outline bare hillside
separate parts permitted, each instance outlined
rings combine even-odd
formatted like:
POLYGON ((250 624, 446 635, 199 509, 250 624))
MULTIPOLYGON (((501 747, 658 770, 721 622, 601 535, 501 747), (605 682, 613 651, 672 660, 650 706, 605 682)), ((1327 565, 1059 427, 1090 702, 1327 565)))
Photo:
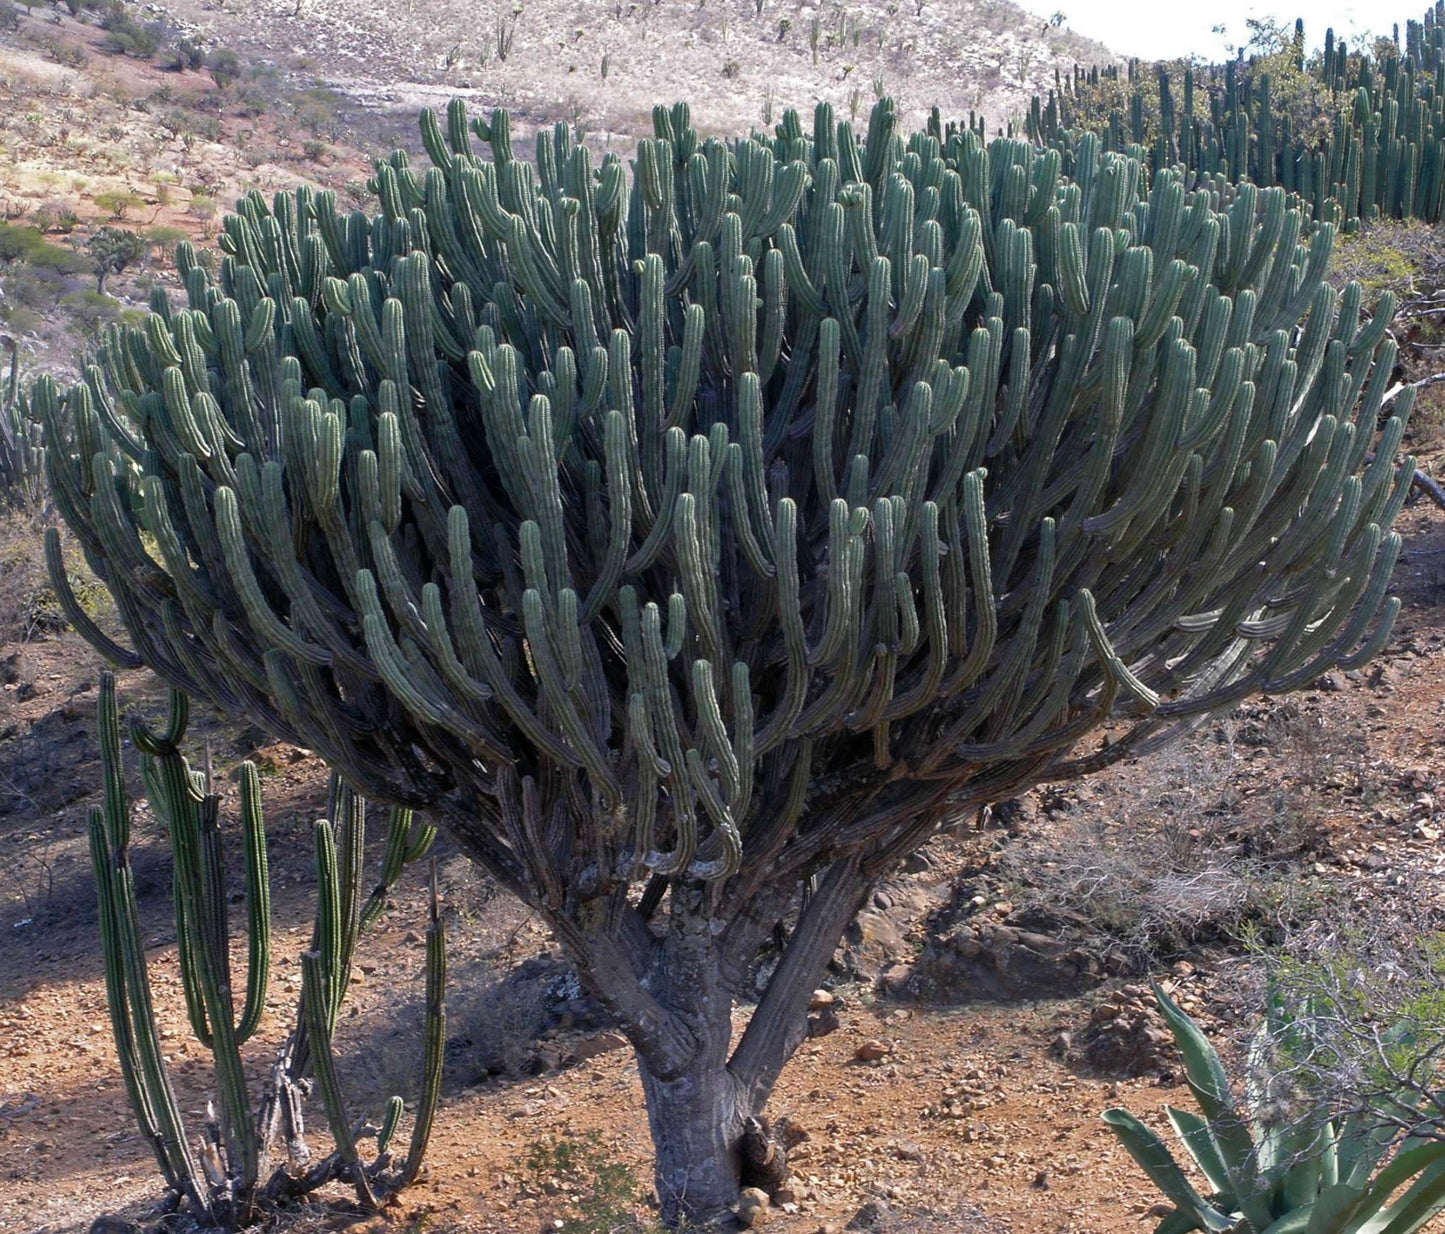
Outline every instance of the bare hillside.
POLYGON ((1026 13, 1008 0, 857 0, 809 5, 766 0, 515 0, 481 4, 468 0, 389 0, 229 0, 218 8, 207 0, 175 0, 165 11, 194 25, 205 37, 379 104, 406 107, 460 93, 484 107, 504 105, 536 120, 567 120, 604 139, 634 137, 648 128, 652 104, 687 99, 702 130, 733 134, 775 120, 787 106, 810 110, 819 99, 831 102, 840 115, 865 116, 877 94, 891 94, 916 122, 935 104, 953 118, 981 109, 994 130, 1020 114, 1031 94, 1052 84, 1055 68, 1112 59, 1106 48, 1026 13))

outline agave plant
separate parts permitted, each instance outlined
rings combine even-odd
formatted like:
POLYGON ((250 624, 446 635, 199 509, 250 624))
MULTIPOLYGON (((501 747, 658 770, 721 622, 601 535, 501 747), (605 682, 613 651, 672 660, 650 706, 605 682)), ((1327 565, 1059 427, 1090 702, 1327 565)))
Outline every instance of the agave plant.
MULTIPOLYGON (((1414 1234, 1445 1208, 1445 1142, 1409 1137, 1400 1142, 1388 1164, 1379 1169, 1395 1142, 1396 1130, 1361 1112, 1329 1119, 1292 1117, 1255 1082, 1245 1109, 1236 1103, 1221 1058, 1198 1025, 1156 986, 1156 997, 1183 1059, 1186 1079, 1204 1117, 1168 1106, 1169 1122, 1211 1190, 1207 1198, 1198 1191, 1161 1138, 1125 1109, 1109 1109, 1102 1117, 1175 1209, 1156 1226, 1155 1234, 1183 1234, 1195 1230, 1253 1234, 1414 1234)), ((1255 1040, 1254 1054, 1292 1028, 1281 1023, 1282 1006, 1276 1005, 1255 1040)))

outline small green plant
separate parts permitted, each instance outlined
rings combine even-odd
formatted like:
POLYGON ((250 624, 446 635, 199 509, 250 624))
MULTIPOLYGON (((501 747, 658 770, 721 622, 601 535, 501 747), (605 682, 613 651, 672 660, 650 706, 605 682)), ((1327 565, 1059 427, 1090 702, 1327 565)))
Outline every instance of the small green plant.
MULTIPOLYGON (((1394 1128, 1359 1112, 1336 1118, 1313 1116, 1281 1101, 1257 1072, 1250 1077, 1248 1107, 1238 1106, 1221 1059, 1199 1026, 1156 986, 1155 996, 1183 1058, 1186 1079, 1204 1117, 1169 1106, 1168 1120, 1211 1190, 1207 1198, 1196 1189, 1160 1137, 1125 1109, 1109 1109, 1102 1118, 1175 1209, 1156 1226, 1156 1234, 1182 1234, 1194 1230, 1255 1234, 1413 1234, 1445 1207, 1445 1141, 1404 1138, 1389 1163, 1375 1174, 1397 1137, 1394 1128)), ((1308 1027, 1283 1021, 1279 1003, 1255 1040, 1256 1055, 1270 1043, 1308 1027)))
POLYGON ((647 1234, 660 1228, 649 1215, 643 1216, 644 1196, 631 1169, 610 1154, 599 1133, 592 1131, 583 1134, 555 1136, 533 1141, 527 1148, 526 1162, 530 1188, 555 1199, 558 1212, 550 1217, 554 1227, 566 1234, 647 1234))

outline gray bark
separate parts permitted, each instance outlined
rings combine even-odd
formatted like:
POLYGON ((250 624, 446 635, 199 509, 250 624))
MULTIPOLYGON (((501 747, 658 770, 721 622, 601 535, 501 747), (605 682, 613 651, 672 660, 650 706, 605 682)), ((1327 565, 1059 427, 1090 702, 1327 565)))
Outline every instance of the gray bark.
POLYGON ((558 930, 578 959, 580 971, 620 1020, 637 1053, 656 1157, 655 1181, 664 1221, 673 1226, 683 1218, 704 1228, 722 1221, 735 1208, 740 1190, 740 1148, 745 1118, 762 1112, 783 1065, 806 1035, 806 1012, 811 993, 822 980, 839 937, 867 895, 873 880, 853 858, 830 866, 802 910, 782 958, 734 1050, 732 1011, 759 945, 782 912, 783 888, 764 898, 775 911, 740 915, 725 927, 714 901, 718 890, 699 883, 674 883, 659 935, 633 930, 621 946, 615 933, 605 940, 562 927, 558 930))

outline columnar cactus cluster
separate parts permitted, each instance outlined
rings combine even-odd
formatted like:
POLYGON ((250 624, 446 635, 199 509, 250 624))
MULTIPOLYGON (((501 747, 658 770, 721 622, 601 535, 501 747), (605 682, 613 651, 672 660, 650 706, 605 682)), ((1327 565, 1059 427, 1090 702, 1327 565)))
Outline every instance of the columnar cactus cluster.
POLYGON ((0 508, 36 505, 42 498, 44 455, 39 426, 30 419, 28 401, 21 390, 19 347, 15 339, 0 337, 0 345, 9 349, 9 373, 0 386, 0 508))
MULTIPOLYGON (((1305 130, 1294 99, 1281 98, 1270 73, 1234 62, 1183 71, 1181 95, 1176 102, 1174 76, 1166 65, 1127 65, 1127 111, 1112 108, 1105 116, 1092 103, 1102 78, 1118 78, 1118 66, 1061 76, 1046 100, 1034 99, 1025 125, 1031 138, 1045 144, 1071 145, 1081 128, 1095 128, 1107 150, 1129 151, 1152 168, 1183 167, 1190 184, 1217 178, 1230 183, 1248 179, 1261 187, 1278 186, 1298 196, 1313 218, 1350 226, 1379 217, 1439 221, 1445 211, 1445 9, 1437 2, 1419 22, 1409 22, 1405 46, 1375 61, 1368 51, 1352 53, 1329 32, 1323 55, 1308 69, 1330 101, 1323 137, 1305 130)), ((1298 71, 1304 71, 1302 25, 1297 31, 1298 71)))
POLYGON ((143 1137, 151 1147, 173 1199, 218 1229, 248 1229, 260 1211, 339 1179, 350 1181, 368 1207, 415 1180, 436 1112, 445 1024, 442 996, 446 960, 434 884, 427 941, 427 985, 423 1085, 408 1155, 398 1166, 387 1149, 402 1114, 402 1098, 393 1096, 376 1136, 376 1159, 361 1163, 332 1060, 331 1035, 348 981, 358 933, 377 918, 403 865, 424 853, 434 831, 414 824, 409 811, 393 810, 383 871, 369 898, 362 895, 365 802, 334 780, 330 817, 315 824, 319 897, 311 948, 303 954, 303 990, 297 1027, 281 1054, 259 1107, 253 1109, 239 1049, 256 1031, 265 1009, 271 962, 271 917, 266 835, 256 766, 248 761, 240 768, 240 821, 244 848, 248 958, 243 1000, 238 1008, 233 979, 227 881, 219 806, 208 772, 194 771, 179 750, 189 716, 186 697, 173 690, 166 728, 158 733, 133 720, 131 738, 141 753, 146 792, 156 818, 167 830, 173 860, 176 939, 189 1027, 214 1058, 219 1110, 212 1108, 198 1142, 190 1141, 166 1066, 152 995, 130 858, 131 815, 124 780, 114 676, 104 673, 98 711, 105 804, 91 811, 88 829, 97 884, 108 1004, 123 1081, 143 1137), (312 1071, 322 1092, 337 1150, 318 1164, 309 1164, 300 1099, 304 1081, 312 1071), (272 1161, 284 1137, 288 1161, 272 1161))
POLYGON ((791 111, 774 132, 731 143, 697 133, 684 106, 658 110, 630 175, 614 155, 597 166, 564 126, 537 133, 534 164, 515 155, 508 115, 423 114, 426 171, 398 153, 375 167, 376 214, 342 213, 330 192, 248 196, 226 222, 217 277, 180 247, 187 301, 109 330, 79 385, 37 384, 57 505, 116 600, 134 651, 87 632, 111 656, 143 660, 174 685, 319 752, 360 790, 435 811, 468 853, 545 916, 624 1025, 642 1061, 665 1211, 712 1212, 736 1196, 735 1139, 801 1036, 806 1003, 843 928, 876 879, 958 810, 1149 749, 1204 714, 1258 690, 1287 691, 1381 647, 1398 605, 1385 594, 1399 539, 1389 531, 1414 469, 1394 466, 1411 394, 1387 404, 1390 303, 1365 313, 1358 286, 1337 294, 1323 281, 1335 228, 1308 222, 1280 188, 1198 189, 1083 137, 1066 152, 960 131, 901 134, 885 99, 862 138, 821 104, 809 131, 791 111), (730 1007, 760 942, 798 911, 790 945, 732 1055, 730 1007))

